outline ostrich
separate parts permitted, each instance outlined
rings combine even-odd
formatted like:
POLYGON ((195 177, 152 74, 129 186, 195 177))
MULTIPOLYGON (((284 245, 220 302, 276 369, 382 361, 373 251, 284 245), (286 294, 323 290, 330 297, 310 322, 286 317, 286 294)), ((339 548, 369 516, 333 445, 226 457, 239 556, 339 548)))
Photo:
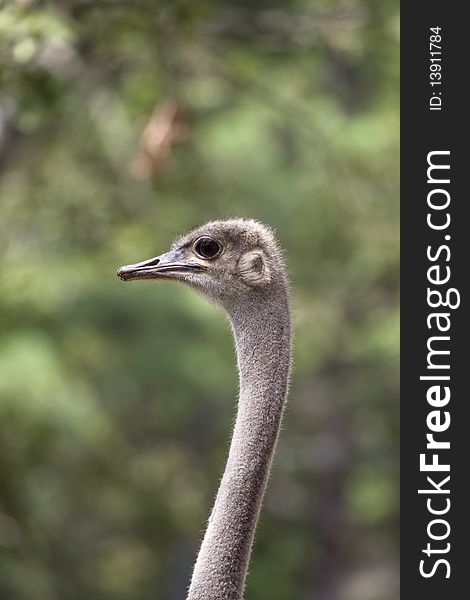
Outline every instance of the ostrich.
POLYGON ((243 593, 255 530, 277 440, 288 386, 292 337, 288 293, 288 284, 281 253, 271 230, 255 220, 231 219, 210 222, 194 230, 174 243, 169 252, 139 263, 121 267, 117 273, 122 280, 153 279, 177 280, 189 285, 226 310, 232 327, 236 348, 240 387, 237 415, 226 466, 194 568, 187 600, 241 600, 243 593))

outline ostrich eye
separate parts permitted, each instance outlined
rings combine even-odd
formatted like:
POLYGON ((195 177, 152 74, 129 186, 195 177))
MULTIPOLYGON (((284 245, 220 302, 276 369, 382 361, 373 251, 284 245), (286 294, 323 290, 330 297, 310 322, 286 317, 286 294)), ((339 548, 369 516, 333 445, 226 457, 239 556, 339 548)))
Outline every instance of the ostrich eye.
POLYGON ((219 243, 214 239, 209 237, 201 237, 196 241, 194 248, 195 252, 201 257, 205 259, 212 259, 219 255, 221 251, 221 247, 219 243))

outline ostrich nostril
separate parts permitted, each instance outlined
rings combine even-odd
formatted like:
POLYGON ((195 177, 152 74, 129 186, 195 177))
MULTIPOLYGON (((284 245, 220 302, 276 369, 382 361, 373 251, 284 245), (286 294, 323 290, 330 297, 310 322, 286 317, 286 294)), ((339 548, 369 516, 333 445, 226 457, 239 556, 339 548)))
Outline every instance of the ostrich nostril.
POLYGON ((150 260, 146 262, 145 261, 145 266, 155 266, 159 264, 160 260, 159 258, 155 258, 150 260))

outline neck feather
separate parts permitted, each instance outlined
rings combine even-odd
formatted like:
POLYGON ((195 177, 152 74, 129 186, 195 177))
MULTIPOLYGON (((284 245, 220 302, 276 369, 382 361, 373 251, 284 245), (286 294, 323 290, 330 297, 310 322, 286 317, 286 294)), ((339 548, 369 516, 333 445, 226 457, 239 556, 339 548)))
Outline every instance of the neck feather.
POLYGON ((255 530, 277 439, 286 395, 290 363, 291 327, 287 294, 284 289, 274 298, 259 297, 249 306, 239 307, 229 311, 235 339, 240 379, 240 391, 237 417, 225 470, 194 570, 187 600, 238 600, 242 598, 249 559, 255 530))

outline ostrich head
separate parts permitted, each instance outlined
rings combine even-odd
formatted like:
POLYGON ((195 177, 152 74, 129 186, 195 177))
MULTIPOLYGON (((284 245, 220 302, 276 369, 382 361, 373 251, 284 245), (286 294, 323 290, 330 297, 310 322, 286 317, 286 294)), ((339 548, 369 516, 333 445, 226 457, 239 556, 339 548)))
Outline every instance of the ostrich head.
POLYGON ((159 256, 142 262, 121 267, 116 274, 123 280, 150 279, 181 281, 196 289, 211 300, 222 305, 227 309, 235 305, 239 305, 248 299, 253 300, 267 294, 274 294, 279 284, 284 282, 281 254, 271 230, 257 221, 241 219, 230 219, 210 222, 190 232, 175 242, 169 251, 159 256))

